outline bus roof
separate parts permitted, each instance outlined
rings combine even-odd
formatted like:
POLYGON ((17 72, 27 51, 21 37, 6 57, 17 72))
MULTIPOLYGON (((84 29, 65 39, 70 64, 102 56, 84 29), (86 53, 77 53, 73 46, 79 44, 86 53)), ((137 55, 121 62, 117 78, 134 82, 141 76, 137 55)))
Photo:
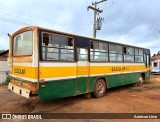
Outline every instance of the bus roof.
POLYGON ((22 28, 18 30, 14 33, 13 34, 12 36, 19 34, 20 32, 24 32, 23 31, 32 29, 33 30, 37 29, 38 31, 38 29, 43 30, 50 31, 51 32, 55 32, 61 34, 59 33, 66 35, 74 36, 75 38, 75 36, 78 37, 85 38, 95 41, 108 42, 114 44, 118 44, 122 45, 127 46, 138 48, 150 50, 150 49, 145 48, 131 45, 126 44, 117 42, 114 42, 106 40, 94 38, 83 36, 71 33, 63 32, 64 31, 59 31, 51 29, 41 27, 37 26, 28 26, 23 28, 22 28))

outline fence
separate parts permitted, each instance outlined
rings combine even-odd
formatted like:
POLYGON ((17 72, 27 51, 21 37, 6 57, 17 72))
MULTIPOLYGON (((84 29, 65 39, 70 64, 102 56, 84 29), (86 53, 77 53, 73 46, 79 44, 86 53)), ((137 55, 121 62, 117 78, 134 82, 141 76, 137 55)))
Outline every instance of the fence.
POLYGON ((7 61, 0 61, 0 84, 4 82, 5 82, 9 72, 8 63, 7 61))

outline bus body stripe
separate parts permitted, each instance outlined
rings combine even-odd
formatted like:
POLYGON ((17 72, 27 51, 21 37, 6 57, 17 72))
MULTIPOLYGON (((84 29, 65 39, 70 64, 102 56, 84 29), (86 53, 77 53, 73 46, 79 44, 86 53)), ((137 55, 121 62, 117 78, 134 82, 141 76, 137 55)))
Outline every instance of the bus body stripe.
MULTIPOLYGON (((144 64, 136 64, 138 65, 130 64, 129 66, 129 64, 118 66, 120 65, 114 65, 114 63, 110 64, 110 66, 102 65, 104 66, 95 66, 95 64, 89 67, 90 66, 79 66, 81 67, 73 66, 68 66, 52 67, 54 66, 47 67, 41 66, 40 69, 40 79, 45 79, 46 81, 53 80, 57 80, 73 78, 80 77, 97 76, 103 76, 119 74, 123 74, 139 72, 147 72, 148 69, 150 69, 149 67, 147 70, 144 64), (78 71, 77 69, 78 67, 78 71)), ((17 66, 13 66, 13 71, 11 72, 11 76, 34 82, 37 82, 38 74, 38 68, 36 67, 17 66), (24 75, 22 71, 24 69, 25 71, 24 75)))

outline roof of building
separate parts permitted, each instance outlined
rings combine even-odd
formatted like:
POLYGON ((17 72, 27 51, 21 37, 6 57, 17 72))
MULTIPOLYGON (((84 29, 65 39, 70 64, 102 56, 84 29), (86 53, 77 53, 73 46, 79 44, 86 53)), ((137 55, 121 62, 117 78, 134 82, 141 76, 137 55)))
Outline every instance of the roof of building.
POLYGON ((0 57, 8 57, 9 50, 7 50, 5 51, 1 53, 0 52, 0 57))
POLYGON ((160 61, 160 55, 155 55, 151 57, 151 60, 158 60, 159 59, 160 61))

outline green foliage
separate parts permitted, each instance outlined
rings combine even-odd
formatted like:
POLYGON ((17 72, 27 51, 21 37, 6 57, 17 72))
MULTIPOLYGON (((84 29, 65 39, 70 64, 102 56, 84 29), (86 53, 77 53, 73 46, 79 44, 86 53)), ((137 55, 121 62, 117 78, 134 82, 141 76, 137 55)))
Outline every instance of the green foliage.
POLYGON ((1 83, 0 85, 8 85, 10 80, 10 76, 6 76, 8 77, 6 78, 5 82, 1 83))
POLYGON ((4 52, 6 50, 0 50, 0 53, 4 52))

